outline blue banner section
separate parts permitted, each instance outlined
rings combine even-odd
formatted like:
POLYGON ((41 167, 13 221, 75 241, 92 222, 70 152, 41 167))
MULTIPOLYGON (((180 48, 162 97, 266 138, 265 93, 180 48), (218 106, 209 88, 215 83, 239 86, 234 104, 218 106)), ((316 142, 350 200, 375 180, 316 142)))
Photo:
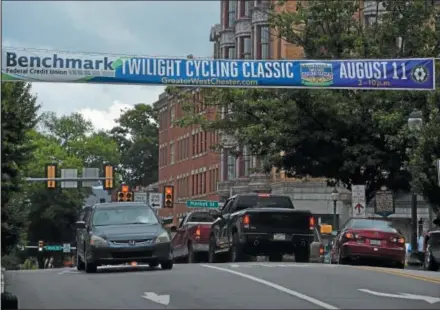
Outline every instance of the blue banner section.
POLYGON ((313 60, 220 60, 174 59, 134 57, 122 57, 99 55, 64 54, 46 52, 12 51, 4 48, 2 62, 2 80, 19 80, 49 82, 75 82, 163 85, 206 87, 310 88, 347 89, 429 90, 435 89, 435 70, 434 59, 398 59, 317 61, 313 60))

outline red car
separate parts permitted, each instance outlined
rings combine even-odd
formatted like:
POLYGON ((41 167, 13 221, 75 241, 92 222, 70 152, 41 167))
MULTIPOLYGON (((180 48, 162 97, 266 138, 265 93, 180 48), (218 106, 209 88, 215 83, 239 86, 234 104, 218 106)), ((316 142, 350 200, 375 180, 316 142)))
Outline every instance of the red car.
POLYGON ((332 263, 345 264, 361 259, 366 259, 385 263, 389 263, 398 268, 403 269, 405 265, 405 259, 406 253, 405 244, 405 240, 402 235, 397 229, 393 228, 390 221, 379 219, 350 219, 343 228, 339 231, 337 236, 333 242, 332 255, 332 263))
POLYGON ((203 211, 195 211, 188 214, 182 219, 178 228, 172 227, 171 231, 176 233, 175 234, 172 240, 173 252, 175 260, 178 261, 184 259, 189 263, 196 263, 202 254, 208 255, 209 245, 209 240, 211 225, 215 220, 213 216, 207 212, 203 211))

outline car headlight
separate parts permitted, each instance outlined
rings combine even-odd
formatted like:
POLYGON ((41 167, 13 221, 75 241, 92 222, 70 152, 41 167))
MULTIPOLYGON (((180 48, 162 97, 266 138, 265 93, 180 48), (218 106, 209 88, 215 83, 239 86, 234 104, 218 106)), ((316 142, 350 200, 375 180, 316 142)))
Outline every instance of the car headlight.
POLYGON ((160 234, 156 239, 156 243, 170 242, 170 237, 168 233, 169 232, 164 232, 160 234))
POLYGON ((90 243, 92 246, 99 247, 105 247, 109 244, 107 242, 104 238, 94 235, 91 238, 90 243))

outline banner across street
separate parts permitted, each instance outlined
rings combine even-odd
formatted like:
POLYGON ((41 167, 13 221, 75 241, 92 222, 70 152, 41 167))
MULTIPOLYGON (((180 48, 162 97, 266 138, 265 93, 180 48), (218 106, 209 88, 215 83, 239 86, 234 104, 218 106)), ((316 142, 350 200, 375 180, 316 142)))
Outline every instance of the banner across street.
POLYGON ((168 85, 207 87, 312 88, 345 89, 434 90, 435 80, 434 58, 420 59, 328 60, 216 60, 114 56, 110 55, 91 55, 35 50, 4 48, 2 52, 2 79, 11 81, 54 82, 110 83, 123 84, 168 85))

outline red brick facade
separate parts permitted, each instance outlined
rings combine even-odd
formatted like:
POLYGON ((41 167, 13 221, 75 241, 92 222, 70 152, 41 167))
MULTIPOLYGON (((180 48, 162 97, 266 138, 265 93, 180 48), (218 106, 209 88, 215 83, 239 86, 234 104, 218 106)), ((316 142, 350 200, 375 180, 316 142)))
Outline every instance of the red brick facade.
MULTIPOLYGON (((159 191, 163 192, 163 185, 174 185, 175 204, 173 209, 161 209, 159 215, 164 216, 181 214, 188 211, 185 205, 187 200, 219 200, 216 194, 217 184, 219 177, 219 169, 220 155, 211 148, 218 143, 218 133, 203 131, 199 125, 194 125, 183 128, 174 123, 185 117, 180 101, 163 93, 154 105, 159 113, 159 191)), ((195 108, 195 112, 203 114, 212 120, 216 114, 216 109, 205 105, 200 92, 193 90, 189 99, 195 108)))

